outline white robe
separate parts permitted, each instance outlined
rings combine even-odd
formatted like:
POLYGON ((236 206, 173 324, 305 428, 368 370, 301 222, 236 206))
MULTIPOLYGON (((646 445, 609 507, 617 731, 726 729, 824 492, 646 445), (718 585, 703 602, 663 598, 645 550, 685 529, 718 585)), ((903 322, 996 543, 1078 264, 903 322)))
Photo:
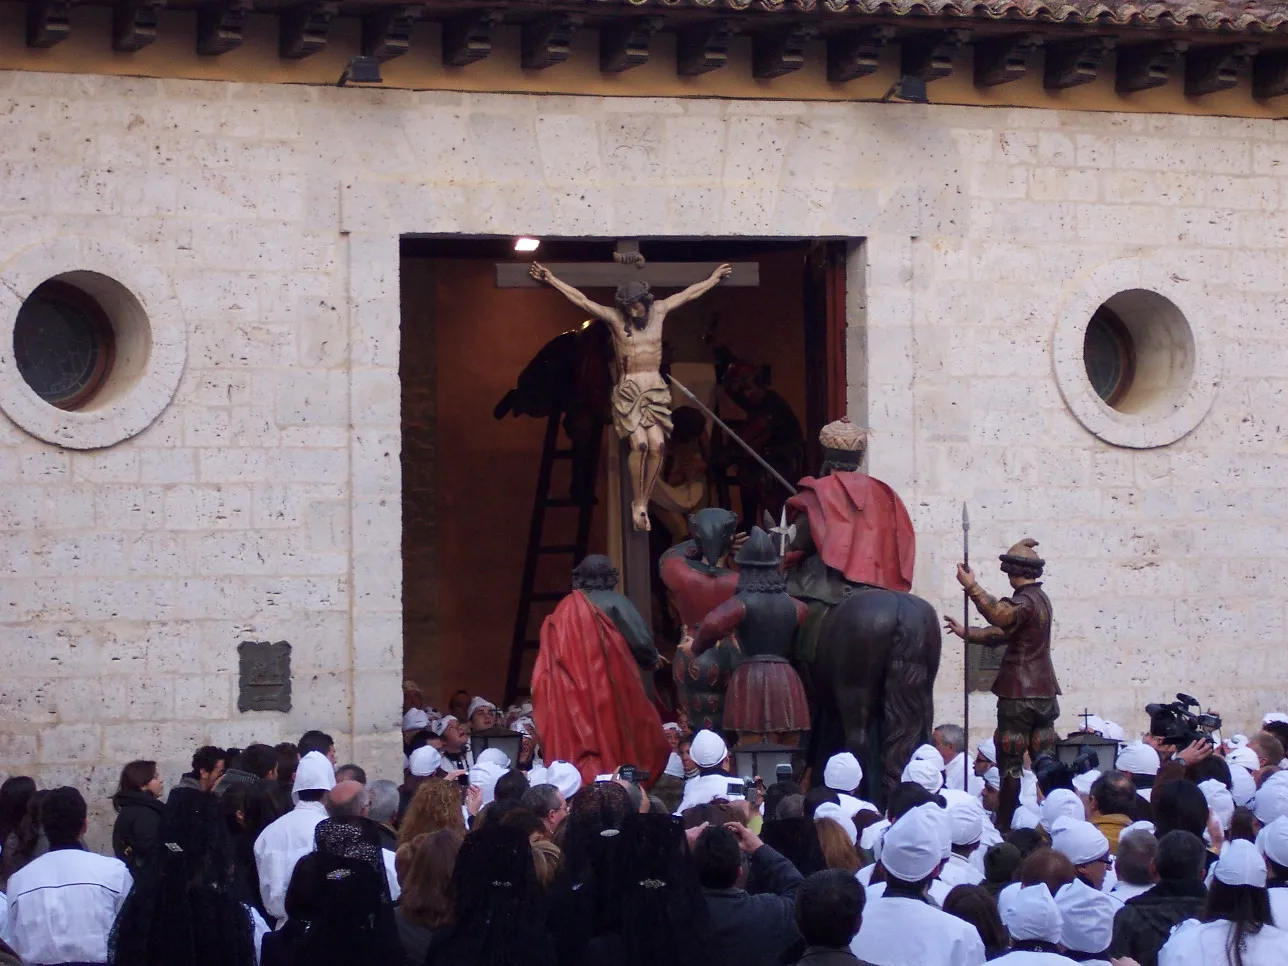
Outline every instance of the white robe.
MULTIPOLYGON (((1159 951, 1158 966, 1227 966, 1226 944, 1231 924, 1223 919, 1201 924, 1196 920, 1187 920, 1175 929, 1167 942, 1159 951)), ((1242 957, 1244 966, 1284 966, 1288 961, 1288 931, 1267 924, 1256 934, 1247 936, 1247 945, 1242 957)))
POLYGON ((1152 884, 1143 886, 1128 883, 1119 880, 1106 890, 1108 894, 1124 902, 1143 894, 1153 888, 1152 884))
POLYGON ((876 806, 855 796, 838 792, 839 805, 846 817, 853 819, 858 812, 865 810, 880 814, 876 806))
POLYGON ((1078 966, 1077 962, 1065 956, 1055 953, 1021 950, 1008 953, 992 961, 995 966, 1078 966))
POLYGON ((702 775, 686 782, 682 801, 675 814, 680 816, 687 809, 711 802, 718 798, 730 800, 740 800, 744 797, 741 792, 735 793, 730 791, 730 784, 739 784, 740 791, 743 787, 741 782, 733 776, 725 773, 719 773, 708 775, 702 775))
MULTIPOLYGON (((939 875, 938 879, 947 885, 950 889, 958 885, 977 885, 983 882, 985 877, 982 872, 973 866, 969 858, 953 853, 945 864, 939 875)), ((979 850, 972 853, 972 858, 979 850)))
POLYGON ((877 966, 982 966, 985 961, 985 947, 974 926, 918 899, 882 896, 874 899, 865 907, 861 929, 851 944, 851 951, 860 959, 877 966))
POLYGON ((107 963, 109 934, 120 908, 134 881, 122 861, 79 849, 57 849, 35 859, 10 877, 8 885, 8 916, 3 936, 25 964, 53 964, 74 962, 107 963))
POLYGON ((1288 930, 1288 887, 1275 887, 1267 890, 1269 895, 1272 920, 1278 928, 1288 930))
POLYGON ((966 784, 964 772, 964 757, 963 753, 959 753, 945 766, 945 788, 966 791, 977 797, 981 797, 985 784, 983 778, 975 775, 972 769, 966 784))
MULTIPOLYGON (((939 878, 931 881, 927 889, 927 896, 934 906, 941 907, 951 888, 939 878)), ((886 890, 886 882, 865 883, 865 901, 869 903, 874 900, 883 897, 886 890)))
POLYGON ((293 809, 266 827, 255 841, 253 849, 260 883, 261 896, 266 912, 277 921, 286 918, 285 895, 295 866, 300 858, 314 849, 314 829, 328 817, 322 802, 301 801, 293 809))
POLYGON ((400 896, 401 891, 396 872, 396 856, 394 852, 388 849, 382 849, 382 856, 384 863, 387 879, 392 901, 397 902, 400 896))

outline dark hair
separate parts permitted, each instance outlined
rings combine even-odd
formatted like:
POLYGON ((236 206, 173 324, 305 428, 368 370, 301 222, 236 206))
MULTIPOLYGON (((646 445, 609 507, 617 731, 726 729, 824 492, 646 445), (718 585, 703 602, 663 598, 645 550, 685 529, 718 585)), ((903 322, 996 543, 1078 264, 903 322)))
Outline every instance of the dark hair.
POLYGON ((500 801, 512 800, 521 801, 529 786, 527 776, 521 771, 517 769, 512 769, 499 778, 495 785, 494 794, 495 800, 500 801))
POLYGON ((302 789, 293 793, 297 799, 301 801, 316 802, 322 801, 327 794, 327 791, 322 789, 302 789))
POLYGON ((1064 855, 1050 848, 1040 848, 1027 857, 1021 864, 1018 871, 1019 880, 1025 887, 1040 883, 1045 884, 1053 896, 1064 886, 1073 882, 1077 877, 1077 872, 1072 862, 1064 855))
POLYGON ((983 942, 987 957, 995 957, 1005 951, 1009 944, 1009 935, 1001 919, 996 902, 992 895, 983 886, 962 884, 952 888, 943 901, 942 910, 974 926, 983 942))
POLYGON ((408 922, 432 930, 440 929, 451 920, 451 898, 449 889, 459 851, 464 840, 463 832, 453 829, 442 829, 419 838, 411 847, 412 857, 402 884, 402 892, 399 903, 408 922))
POLYGON ((85 827, 87 815, 87 807, 84 799, 78 790, 68 785, 47 791, 41 804, 40 823, 51 848, 78 844, 85 827))
POLYGON ((837 869, 831 869, 814 873, 806 878, 797 891, 795 907, 796 927, 807 945, 834 948, 848 947, 860 928, 865 904, 865 891, 854 875, 837 869))
POLYGON ((1230 886, 1214 878, 1209 888, 1203 916, 1204 923, 1227 919, 1232 925, 1226 943, 1227 963, 1231 966, 1243 966, 1243 953, 1247 937, 1259 933, 1264 925, 1273 924, 1267 889, 1250 886, 1230 886))
POLYGON ((612 565, 610 558, 597 554, 591 554, 584 558, 572 571, 571 585, 572 589, 585 591, 602 590, 615 590, 620 574, 612 565))
POLYGON ((15 832, 27 813, 27 808, 36 790, 36 782, 29 776, 11 776, 0 785, 0 846, 10 834, 15 832))
POLYGON ((1253 811, 1245 806, 1236 806, 1226 836, 1227 841, 1242 839, 1255 843, 1258 832, 1258 824, 1253 811))
POLYGON ((781 802, 787 797, 801 794, 799 783, 789 780, 775 783, 766 788, 764 799, 764 815, 767 820, 778 818, 778 808, 781 802))
POLYGON ((4 865, 11 873, 36 857, 42 831, 41 824, 41 813, 44 800, 47 796, 47 790, 37 790, 30 798, 25 814, 19 823, 14 833, 18 843, 13 865, 6 859, 4 865))
POLYGON ((1154 861, 1160 878, 1198 882, 1202 882, 1206 871, 1206 849, 1203 842, 1198 836, 1183 830, 1173 830, 1158 839, 1157 853, 1154 861))
POLYGON ((897 786, 891 794, 887 806, 888 816, 892 822, 903 816, 914 808, 936 800, 936 796, 933 795, 922 786, 912 782, 903 782, 897 786))
POLYGON ((265 779, 277 767, 278 755, 274 748, 260 743, 255 743, 246 747, 239 755, 235 765, 239 770, 252 774, 261 779, 265 779))
POLYGON ((812 820, 818 807, 823 803, 839 804, 840 800, 838 792, 825 786, 820 785, 811 788, 805 796, 804 803, 804 816, 812 820))
POLYGON ((1156 835, 1160 837, 1175 829, 1185 830, 1201 837, 1206 828, 1210 810, 1203 792, 1192 782, 1181 779, 1154 789, 1151 797, 1156 835))
MULTIPOLYGON (((1285 749, 1288 749, 1288 722, 1278 721, 1263 724, 1261 730, 1275 737, 1285 749)), ((1216 758, 1221 762, 1223 759, 1216 758)), ((1211 756, 1215 758, 1218 756, 1211 756)))
POLYGON ((556 786, 549 784, 537 784, 529 787, 522 795, 521 803, 543 820, 547 817, 550 812, 558 810, 560 806, 560 794, 556 786))
POLYGON ((350 763, 341 766, 335 770, 335 779, 337 783, 346 780, 352 780, 364 785, 368 784, 365 770, 360 766, 356 764, 350 763))
MULTIPOLYGON (((829 868, 814 820, 798 815, 794 817, 766 819, 759 834, 762 841, 787 859, 805 876, 829 868)), ((801 801, 800 796, 793 796, 791 800, 801 801)))
POLYGON ((142 792, 145 786, 157 777, 157 766, 155 761, 145 760, 135 760, 126 764, 121 771, 117 794, 124 792, 142 792))
POLYGON ((319 730, 309 730, 303 734, 297 745, 297 750, 301 758, 310 752, 317 751, 325 756, 334 746, 334 741, 331 736, 319 730))
POLYGON ((1200 785, 1206 780, 1215 779, 1228 789, 1232 789, 1233 782, 1229 766, 1225 759, 1217 755, 1212 755, 1187 766, 1184 777, 1200 785))
POLYGON ((1119 879, 1129 884, 1140 886, 1152 885, 1151 864, 1156 862, 1159 850, 1157 838, 1146 830, 1142 829, 1120 836, 1115 861, 1115 867, 1119 879))
POLYGON ((300 858, 294 868, 284 898, 284 905, 289 923, 305 924, 315 916, 319 908, 321 876, 319 872, 322 856, 316 852, 309 852, 300 858))
POLYGON ((289 789, 293 782, 299 761, 299 753, 294 743, 284 742, 273 747, 277 757, 277 781, 289 789))
POLYGON ((226 754, 225 750, 215 746, 207 746, 198 747, 191 760, 193 776, 199 776, 201 772, 212 772, 218 764, 226 759, 226 754))
POLYGON ((742 868, 742 859, 738 841, 728 829, 722 826, 708 826, 698 838, 693 849, 693 859, 702 888, 715 890, 732 888, 736 884, 742 868))
POLYGON ((1130 815, 1138 795, 1132 779, 1121 771, 1106 771, 1093 783, 1089 795, 1102 815, 1120 814, 1130 815))
POLYGON ((1004 836, 1004 841, 1015 846, 1018 850, 1022 859, 1026 859, 1033 853, 1047 845, 1047 841, 1037 829, 1013 829, 1004 836))
POLYGON ((516 829, 523 832, 530 840, 534 834, 544 838, 550 838, 542 818, 528 808, 519 805, 505 813, 498 821, 507 828, 516 829))

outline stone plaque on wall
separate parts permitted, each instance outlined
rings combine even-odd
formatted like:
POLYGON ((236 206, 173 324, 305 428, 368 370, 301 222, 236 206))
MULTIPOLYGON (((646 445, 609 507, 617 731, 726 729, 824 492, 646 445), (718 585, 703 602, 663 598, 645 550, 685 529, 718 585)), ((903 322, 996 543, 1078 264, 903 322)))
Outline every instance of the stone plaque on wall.
POLYGON ((290 644, 285 641, 275 642, 258 641, 239 643, 239 683, 238 712, 257 711, 274 711, 289 712, 291 708, 290 644))
MULTIPOLYGON (((970 691, 990 691, 1000 669, 1005 647, 990 648, 979 644, 968 644, 969 673, 968 678, 970 691)), ((946 635, 947 640, 953 639, 946 635)))

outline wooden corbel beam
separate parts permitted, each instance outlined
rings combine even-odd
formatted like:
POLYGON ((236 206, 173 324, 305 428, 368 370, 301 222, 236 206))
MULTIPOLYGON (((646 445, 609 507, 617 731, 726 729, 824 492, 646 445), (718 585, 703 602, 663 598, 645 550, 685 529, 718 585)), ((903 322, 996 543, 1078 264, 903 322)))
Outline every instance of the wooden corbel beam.
POLYGON ((503 15, 501 9, 485 9, 463 13, 445 20, 442 25, 442 61, 445 66, 465 66, 483 59, 490 55, 492 48, 492 36, 495 29, 502 21, 503 15))
POLYGON ((955 61, 961 49, 969 39, 969 31, 964 29, 949 29, 949 30, 921 32, 905 38, 901 45, 901 75, 919 77, 928 82, 948 76, 952 73, 955 61))
POLYGON ((362 16, 362 30, 361 47, 363 55, 372 57, 383 62, 406 54, 409 49, 412 35, 416 23, 422 19, 425 9, 423 5, 404 5, 378 8, 362 16))
POLYGON ((1167 40, 1134 45, 1120 48, 1118 52, 1115 85, 1116 91, 1121 94, 1132 93, 1166 85, 1187 46, 1186 42, 1167 40))
POLYGON ((303 59, 325 48, 332 21, 338 11, 339 4, 334 0, 311 0, 306 3, 285 10, 280 14, 279 56, 286 59, 303 59))
POLYGON ((997 86, 1019 80, 1027 73, 1032 56, 1043 41, 1039 35, 1016 33, 982 40, 974 45, 974 82, 976 86, 985 87, 997 86))
POLYGON ((796 23, 757 33, 753 37, 753 77, 757 79, 771 79, 800 69, 805 63, 804 51, 806 44, 816 36, 818 27, 808 23, 796 23))
POLYGON ((1237 85, 1241 76, 1256 55, 1257 45, 1250 43, 1238 43, 1191 48, 1185 55, 1185 95, 1190 96, 1200 96, 1233 88, 1237 85))
POLYGON ((197 54, 202 55, 221 55, 242 46, 245 28, 251 11, 251 0, 211 0, 200 7, 198 11, 197 36, 197 54))
POLYGON ((1254 60, 1252 88, 1253 98, 1266 99, 1288 94, 1288 49, 1280 49, 1262 51, 1254 60))
POLYGON ((827 80, 833 83, 842 83, 875 73, 878 69, 881 50, 888 45, 894 34, 894 27, 882 25, 856 30, 845 31, 827 38, 827 80))
POLYGON ((119 0, 113 8, 113 49, 122 52, 135 52, 154 42, 156 38, 160 12, 165 4, 165 0, 119 0))
POLYGON ((45 49, 52 47, 66 39, 70 31, 70 10, 75 0, 28 0, 26 14, 26 43, 28 47, 45 49))
POLYGON ((677 76, 692 77, 726 66, 728 49, 736 29, 735 22, 727 18, 698 24, 683 28, 677 33, 677 76))
POLYGON ((584 19, 580 14, 559 12, 542 16, 523 25, 521 36, 521 66, 525 69, 541 70, 566 61, 570 54, 571 38, 584 19))
POLYGON ((664 24, 663 17, 643 17, 608 23, 600 29, 600 71, 608 73, 619 73, 646 63, 649 56, 649 47, 652 37, 664 24))
POLYGON ((1048 90, 1062 90, 1089 83, 1095 80, 1103 67, 1108 53, 1114 46, 1114 38, 1092 36, 1047 44, 1044 71, 1044 88, 1048 90))

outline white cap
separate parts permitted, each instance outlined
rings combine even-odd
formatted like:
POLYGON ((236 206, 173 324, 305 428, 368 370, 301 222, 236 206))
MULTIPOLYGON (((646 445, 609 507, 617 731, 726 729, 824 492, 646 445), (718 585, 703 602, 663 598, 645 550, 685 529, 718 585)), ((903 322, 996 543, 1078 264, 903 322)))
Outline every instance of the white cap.
POLYGON ((1072 783, 1076 791, 1081 795, 1086 796, 1090 795, 1092 784, 1101 777, 1101 771, 1093 769, 1087 772, 1077 775, 1072 778, 1072 783))
POLYGON ((1282 866, 1288 866, 1288 816, 1281 816, 1262 829, 1257 838, 1257 846, 1268 859, 1282 866))
POLYGON ((855 824, 844 812, 839 805, 829 802, 824 802, 818 806, 814 814, 814 819, 816 823, 824 819, 829 819, 835 822, 846 832, 851 844, 857 844, 858 833, 855 824))
POLYGON ((680 725, 676 722, 665 722, 662 726, 664 732, 673 731, 678 734, 682 732, 680 725))
POLYGON ((1226 843, 1213 869, 1213 874, 1217 880, 1228 886, 1249 886, 1265 888, 1267 880, 1267 871, 1264 859, 1261 853, 1253 843, 1240 839, 1236 839, 1226 843))
POLYGON ((684 766, 683 761, 679 754, 675 752, 671 752, 664 770, 664 774, 668 776, 683 779, 684 777, 684 766))
POLYGON ((1022 887, 1014 893, 1004 909, 999 908, 1004 924, 1014 941, 1035 940, 1056 943, 1061 942, 1063 926, 1060 910, 1045 884, 1022 887))
POLYGON ((442 759, 441 753, 432 746, 426 745, 414 750, 409 759, 409 770, 414 777, 426 777, 434 775, 440 768, 442 759))
POLYGON ((484 698, 476 696, 471 701, 468 707, 467 718, 472 718, 475 712, 482 708, 490 709, 496 711, 496 705, 484 698))
POLYGON ((881 844, 884 832, 890 827, 891 823, 887 819, 883 818, 867 827, 860 833, 859 847, 874 853, 874 859, 879 861, 881 844))
POLYGON ((1050 834, 1057 820, 1063 817, 1086 820, 1086 808, 1076 792, 1069 789, 1055 789, 1044 799, 1039 808, 1040 825, 1050 834))
POLYGON ((1116 760, 1116 769, 1134 775, 1157 775, 1160 765, 1160 761, 1158 753, 1154 748, 1141 741, 1136 741, 1127 745, 1119 754, 1116 760))
POLYGON ((1236 733, 1226 739, 1226 744, 1230 750, 1246 747, 1248 743, 1248 739, 1246 735, 1241 733, 1236 733))
POLYGON ((547 769, 541 765, 534 765, 527 774, 528 781, 530 787, 542 784, 549 784, 547 769))
POLYGON ((319 751, 311 751, 301 758, 295 775, 292 792, 296 793, 307 790, 316 790, 329 791, 335 787, 334 767, 328 758, 319 751))
POLYGON ((703 729, 694 736, 690 748, 690 756, 696 765, 703 768, 713 768, 718 766, 728 757, 728 749, 723 739, 713 731, 703 729))
POLYGON ((1040 817, 1037 812, 1022 803, 1013 813, 1011 824, 1011 829, 1037 829, 1040 825, 1040 817))
POLYGON ((856 757, 848 751, 834 755, 827 761, 824 772, 824 782, 825 786, 839 792, 851 793, 858 787, 862 780, 863 774, 861 766, 856 757))
POLYGON ((1119 841, 1121 842, 1122 838, 1129 834, 1142 831, 1153 836, 1156 832, 1156 827, 1153 822, 1143 820, 1132 823, 1124 828, 1120 833, 1119 841))
POLYGON ((889 874, 904 882, 919 882, 931 876, 943 861, 939 817, 935 814, 942 811, 937 804, 930 803, 914 808, 901 817, 885 832, 881 856, 882 863, 889 874))
POLYGON ((983 777, 986 785, 995 791, 999 791, 1001 782, 1000 773, 999 769, 995 766, 989 768, 983 777))
POLYGON ((1238 764, 1229 763, 1227 758, 1228 767, 1230 771, 1232 784, 1231 793, 1236 806, 1247 806, 1257 793, 1256 783, 1248 769, 1238 764))
POLYGON ((1288 773, 1278 772, 1269 776, 1255 793, 1253 809, 1256 818, 1263 826, 1268 825, 1284 815, 1288 815, 1288 773))
POLYGON ((429 727, 429 716, 425 710, 418 708, 412 708, 405 713, 402 720, 402 731, 418 731, 429 727))
POLYGON ((937 793, 943 785, 944 781, 942 766, 937 767, 932 761, 912 759, 902 772, 901 781, 915 783, 920 785, 933 795, 937 793))
POLYGON ((1069 950, 1080 953, 1100 953, 1108 949, 1112 939, 1115 914, 1123 906, 1117 899, 1090 886, 1081 880, 1077 879, 1061 888, 1054 898, 1062 918, 1062 944, 1069 950))
POLYGON ((1201 782, 1198 786, 1203 793, 1206 799, 1211 812, 1221 824, 1222 829, 1229 830, 1235 808, 1233 797, 1229 789, 1219 780, 1212 778, 1201 782))
POLYGON ((1277 723, 1283 723, 1288 724, 1288 714, 1276 711, 1267 713, 1263 718, 1263 725, 1267 725, 1277 723))
POLYGON ((508 771, 511 767, 511 762, 509 758, 500 748, 494 747, 489 747, 479 754, 475 760, 476 765, 483 764, 487 764, 496 766, 504 771, 508 771))
POLYGON ((924 744, 915 749, 911 757, 911 761, 924 761, 933 763, 937 768, 941 772, 945 770, 946 765, 941 753, 932 745, 928 744, 924 744))
POLYGON ((1124 727, 1110 720, 1106 719, 1104 722, 1104 729, 1101 735, 1110 740, 1122 743, 1126 741, 1126 733, 1124 727))
POLYGON ((994 739, 988 738, 979 742, 977 749, 977 756, 982 756, 988 761, 996 765, 997 760, 996 745, 994 739))
MULTIPOLYGON (((951 841, 953 846, 970 846, 979 842, 983 834, 986 816, 982 804, 973 796, 968 793, 958 792, 949 800, 948 812, 952 824, 951 841)), ((948 795, 949 790, 945 790, 943 794, 948 795)))
POLYGON ((947 860, 952 854, 953 823, 951 815, 947 809, 934 804, 932 813, 936 821, 939 838, 941 860, 947 860))
POLYGON ((582 786, 582 780, 579 770, 569 762, 563 761, 554 761, 547 766, 545 779, 547 783, 555 786, 566 799, 571 799, 582 786))
POLYGON ((495 787, 500 778, 505 774, 504 770, 491 763, 483 762, 476 762, 475 766, 470 770, 469 777, 471 785, 480 789, 482 797, 482 804, 486 805, 492 802, 495 796, 495 787))
POLYGON ((536 728, 534 720, 530 717, 526 716, 519 716, 512 724, 512 729, 523 732, 527 736, 532 737, 536 735, 536 728))
POLYGON ((1234 748, 1226 755, 1227 764, 1239 765, 1251 771, 1257 771, 1261 766, 1259 756, 1245 744, 1234 748))
POLYGON ((442 737, 449 726, 455 723, 459 723, 458 719, 454 716, 449 714, 441 717, 431 723, 430 727, 432 732, 438 737, 442 737))
POLYGON ((1108 839, 1093 825, 1085 821, 1061 816, 1055 823, 1052 829, 1052 843, 1054 850, 1066 856, 1076 867, 1107 857, 1110 851, 1108 839))

